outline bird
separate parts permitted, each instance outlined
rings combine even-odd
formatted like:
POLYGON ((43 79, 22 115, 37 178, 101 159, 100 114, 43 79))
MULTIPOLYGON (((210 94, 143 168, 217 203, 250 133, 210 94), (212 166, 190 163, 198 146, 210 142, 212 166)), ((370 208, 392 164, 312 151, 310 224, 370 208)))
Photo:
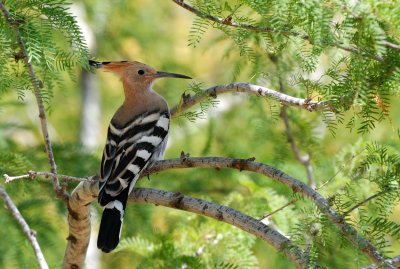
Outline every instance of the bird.
POLYGON ((124 215, 128 197, 141 174, 146 168, 150 168, 155 161, 163 158, 168 137, 170 121, 170 113, 167 103, 164 98, 152 89, 154 82, 160 78, 173 78, 192 79, 188 76, 174 73, 158 71, 148 65, 135 61, 123 61, 101 62, 90 60, 89 65, 95 68, 114 73, 119 76, 123 86, 125 99, 123 103, 114 114, 108 127, 106 143, 103 152, 100 169, 98 202, 103 208, 97 243, 97 247, 106 254, 116 248, 120 240, 124 215))

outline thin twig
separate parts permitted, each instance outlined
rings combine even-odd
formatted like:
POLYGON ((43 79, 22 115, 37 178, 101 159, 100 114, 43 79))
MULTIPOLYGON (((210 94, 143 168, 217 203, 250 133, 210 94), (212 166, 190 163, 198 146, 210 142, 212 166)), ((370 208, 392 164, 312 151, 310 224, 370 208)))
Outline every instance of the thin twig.
MULTIPOLYGON (((392 264, 396 268, 400 268, 400 256, 398 256, 391 258, 386 260, 386 261, 388 264, 392 264)), ((364 269, 379 269, 379 267, 375 265, 370 265, 366 267, 361 268, 364 269)))
POLYGON ((273 215, 284 209, 289 206, 297 202, 298 200, 299 199, 294 199, 284 205, 273 211, 267 214, 266 214, 259 219, 261 221, 267 218, 269 218, 273 215))
MULTIPOLYGON (((282 106, 281 109, 280 116, 283 121, 285 126, 287 139, 291 147, 293 153, 298 162, 304 166, 306 170, 308 181, 308 185, 315 190, 316 184, 311 164, 311 158, 309 153, 302 155, 295 141, 287 112, 287 106, 282 106)), ((279 75, 279 88, 281 93, 287 93, 282 79, 279 75)), ((273 60, 277 66, 277 60, 273 60)))
POLYGON ((211 97, 216 98, 218 95, 226 93, 249 93, 258 96, 266 97, 270 97, 278 101, 282 104, 292 106, 303 108, 309 111, 314 111, 329 110, 328 101, 313 101, 309 99, 304 99, 293 97, 288 95, 262 86, 239 82, 233 83, 215 86, 207 89, 202 94, 198 94, 191 96, 183 95, 181 103, 171 109, 171 115, 176 116, 192 107, 206 98, 211 97))
MULTIPOLYGON (((41 87, 41 83, 36 74, 31 62, 29 60, 28 52, 27 52, 23 38, 19 28, 19 25, 14 19, 3 3, 4 2, 0 2, 0 8, 2 11, 6 20, 14 31, 21 53, 22 57, 30 75, 39 112, 39 116, 41 124, 41 128, 44 140, 45 148, 48 158, 52 173, 57 174, 57 168, 54 157, 51 141, 49 135, 47 123, 47 119, 45 109, 42 97, 41 87)), ((60 185, 59 181, 57 177, 53 177, 53 188, 56 193, 58 197, 65 201, 68 199, 68 195, 64 192, 60 185)))
POLYGON ((27 223, 12 200, 0 184, 0 195, 3 199, 5 202, 8 209, 21 227, 23 231, 30 243, 34 251, 36 258, 41 269, 47 269, 49 268, 39 245, 36 239, 36 232, 30 229, 29 225, 27 223))
POLYGON ((383 45, 385 45, 385 46, 396 50, 400 50, 400 45, 395 44, 388 41, 383 41, 383 45))
POLYGON ((343 50, 353 53, 358 54, 365 55, 375 60, 380 62, 384 62, 384 58, 378 55, 376 55, 366 54, 362 52, 358 49, 353 47, 347 47, 341 44, 337 43, 335 43, 334 46, 343 50))
POLYGON ((308 184, 313 190, 316 186, 314 175, 312 170, 310 154, 308 153, 304 154, 304 155, 300 153, 300 151, 294 139, 291 127, 289 121, 287 111, 287 106, 282 106, 280 115, 284 123, 286 131, 287 139, 291 147, 293 153, 297 161, 303 165, 305 167, 307 175, 308 180, 308 184))
POLYGON ((317 191, 321 189, 331 182, 344 168, 347 164, 351 162, 354 158, 360 155, 365 149, 363 149, 358 153, 351 156, 348 160, 349 161, 345 161, 335 173, 334 175, 333 175, 318 187, 315 190, 317 191))
POLYGON ((397 189, 387 190, 381 191, 367 198, 362 201, 361 201, 353 206, 348 210, 341 215, 344 217, 346 216, 359 207, 372 200, 380 196, 389 192, 396 191, 400 190, 398 189, 400 188, 395 188, 397 189))
POLYGON ((77 182, 84 181, 92 181, 94 180, 90 177, 86 178, 83 178, 71 176, 60 174, 56 174, 51 172, 33 171, 29 171, 28 174, 17 176, 10 176, 6 174, 3 175, 5 179, 5 183, 9 183, 15 180, 26 179, 33 179, 37 177, 42 176, 47 178, 49 177, 53 178, 56 177, 61 179, 65 181, 73 181, 77 182))
MULTIPOLYGON (((222 18, 208 14, 184 2, 184 0, 171 0, 176 4, 189 11, 199 17, 221 24, 236 28, 240 28, 249 30, 255 32, 268 32, 280 34, 288 36, 292 36, 299 37, 312 43, 312 41, 310 37, 304 34, 297 32, 282 30, 273 28, 241 23, 233 21, 231 17, 226 18, 222 18)), ((363 53, 356 48, 351 47, 347 47, 342 44, 338 43, 333 43, 331 45, 352 53, 361 54, 363 53)), ((400 50, 400 46, 396 44, 387 41, 382 44, 385 46, 392 49, 400 50)), ((365 54, 367 56, 378 61, 382 62, 385 60, 381 56, 365 54)))

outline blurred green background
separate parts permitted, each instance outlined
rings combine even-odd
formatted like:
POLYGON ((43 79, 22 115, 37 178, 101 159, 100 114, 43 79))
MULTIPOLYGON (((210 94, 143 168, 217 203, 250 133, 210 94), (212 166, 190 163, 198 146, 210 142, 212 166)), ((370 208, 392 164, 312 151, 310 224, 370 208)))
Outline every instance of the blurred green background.
MULTIPOLYGON (((290 54, 281 55, 279 67, 266 55, 255 72, 248 59, 216 30, 208 30, 196 47, 189 46, 189 36, 195 16, 170 1, 115 1, 88 0, 74 2, 70 10, 77 16, 94 59, 102 61, 123 60, 137 60, 148 64, 159 70, 186 74, 205 87, 239 81, 263 85, 279 90, 277 76, 283 76, 290 95, 307 98, 308 90, 289 83, 292 70, 287 72, 279 69, 291 64, 290 54)), ((91 245, 86 268, 294 268, 286 258, 264 242, 228 225, 203 217, 162 207, 130 204, 126 213, 120 250, 104 255, 91 245)), ((172 123, 166 158, 179 157, 182 150, 192 156, 223 156, 237 158, 255 157, 257 161, 269 164, 307 183, 306 169, 295 158, 288 142, 283 122, 279 116, 280 106, 274 101, 244 94, 227 94, 218 98, 219 103, 204 113, 202 117, 192 121, 183 116, 176 117, 172 123)), ((312 113, 296 108, 287 108, 295 140, 302 152, 309 154, 317 186, 334 177, 320 192, 326 197, 337 195, 347 184, 356 187, 353 194, 359 199, 367 197, 378 188, 371 183, 351 176, 359 164, 366 143, 373 141, 384 144, 393 152, 398 152, 400 116, 399 97, 396 93, 390 97, 390 111, 387 119, 377 124, 370 133, 362 135, 339 124, 334 136, 323 122, 320 113, 312 113)), ((82 69, 78 67, 72 80, 66 73, 62 78, 64 83, 55 88, 48 110, 49 127, 59 173, 83 177, 96 173, 99 166, 108 123, 123 99, 122 85, 114 74, 99 72, 83 75, 96 91, 89 94, 95 104, 93 117, 95 133, 90 136, 89 142, 82 141, 82 106, 86 105, 81 88, 82 69)), ((286 204, 294 198, 292 190, 256 174, 228 170, 198 169, 166 171, 139 182, 138 186, 150 187, 179 192, 229 206, 258 218, 286 204)), ((49 170, 43 148, 37 109, 32 92, 25 92, 23 101, 15 91, 2 93, 0 101, 0 172, 15 175, 23 174, 30 170, 49 170)), ((55 198, 50 181, 41 179, 16 181, 5 187, 32 228, 36 230, 39 241, 51 268, 60 267, 66 244, 67 231, 66 210, 63 204, 55 198)), ((4 210, 0 210, 0 268, 37 268, 35 258, 30 246, 13 218, 4 210)), ((313 248, 319 249, 318 262, 331 268, 356 268, 371 263, 345 240, 340 240, 340 235, 336 229, 327 225, 314 240, 313 248)), ((312 224, 326 221, 308 200, 301 200, 274 215, 271 220, 272 225, 301 245, 307 246, 305 237, 312 224)), ((154 88, 165 97, 171 107, 178 104, 183 93, 192 93, 188 81, 164 79, 157 82, 154 88)), ((398 236, 388 238, 388 246, 384 248, 388 255, 398 255, 400 248, 398 236)), ((101 209, 93 202, 93 241, 95 243, 101 209)), ((400 222, 400 206, 397 202, 389 218, 396 223, 400 222)), ((320 57, 318 70, 326 68, 332 55, 328 53, 320 57)), ((373 217, 377 209, 372 204, 364 207, 373 217)), ((355 224, 362 213, 354 213, 351 217, 355 224)), ((352 116, 344 113, 344 122, 352 116)), ((73 190, 74 184, 69 184, 68 190, 73 190)))

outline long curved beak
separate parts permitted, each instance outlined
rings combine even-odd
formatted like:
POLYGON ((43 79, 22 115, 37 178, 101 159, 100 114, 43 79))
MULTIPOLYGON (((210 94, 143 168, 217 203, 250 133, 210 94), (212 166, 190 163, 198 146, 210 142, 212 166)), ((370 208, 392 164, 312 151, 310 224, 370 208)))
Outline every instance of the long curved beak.
POLYGON ((153 78, 161 78, 165 77, 176 78, 188 79, 192 79, 191 77, 184 75, 173 73, 166 72, 160 71, 158 71, 154 74, 150 76, 153 78))

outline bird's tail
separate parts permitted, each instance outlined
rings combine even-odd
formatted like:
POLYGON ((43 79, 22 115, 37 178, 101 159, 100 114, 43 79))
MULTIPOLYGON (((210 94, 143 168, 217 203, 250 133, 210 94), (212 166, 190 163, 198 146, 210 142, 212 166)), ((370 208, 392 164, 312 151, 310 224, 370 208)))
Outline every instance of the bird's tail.
POLYGON ((118 196, 116 200, 109 202, 104 208, 101 221, 100 226, 97 243, 97 247, 103 251, 107 253, 111 251, 116 248, 120 240, 125 207, 127 202, 128 194, 127 196, 128 191, 125 191, 118 196))

